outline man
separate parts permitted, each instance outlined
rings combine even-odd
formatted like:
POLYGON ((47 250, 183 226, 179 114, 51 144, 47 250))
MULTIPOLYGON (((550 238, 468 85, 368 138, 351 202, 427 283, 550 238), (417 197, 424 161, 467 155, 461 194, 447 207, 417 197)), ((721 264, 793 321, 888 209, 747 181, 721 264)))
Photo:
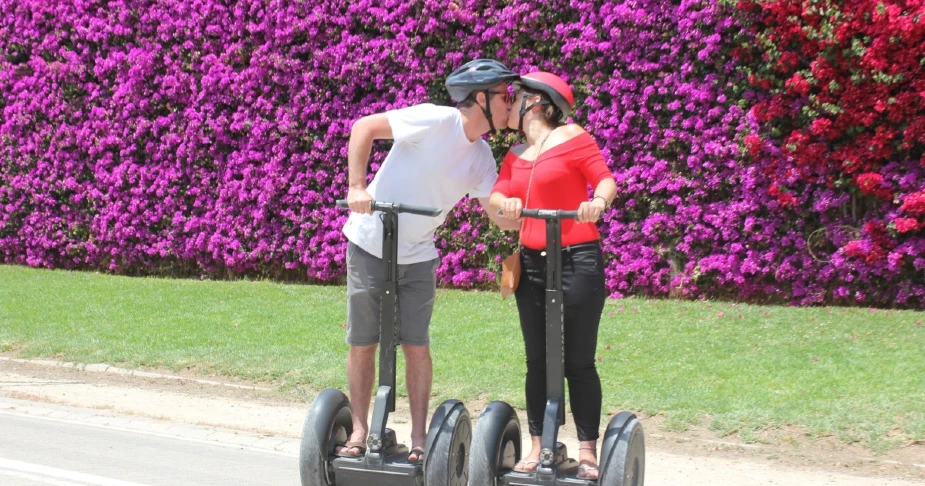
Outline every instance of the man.
MULTIPOLYGON (((432 381, 432 364, 429 348, 429 326, 435 295, 438 254, 433 241, 436 228, 443 223, 447 213, 466 195, 478 199, 483 208, 488 208, 490 192, 497 177, 497 165, 489 146, 481 137, 490 131, 505 127, 512 107, 507 85, 520 77, 495 60, 479 59, 463 65, 447 78, 446 87, 457 108, 423 104, 360 118, 352 127, 348 150, 349 188, 347 199, 352 212, 343 230, 348 240, 347 261, 348 287, 347 342, 350 346, 347 361, 348 384, 353 412, 353 432, 347 444, 336 452, 341 455, 358 456, 364 454, 368 425, 368 414, 375 372, 375 358, 379 336, 382 222, 371 211, 372 199, 443 209, 439 217, 401 214, 398 238, 400 341, 406 364, 406 380, 412 419, 410 463, 422 460, 426 436, 425 427, 432 381), (369 153, 374 139, 394 139, 393 146, 369 187, 366 183, 369 153)), ((517 223, 489 214, 490 219, 503 228, 516 229, 517 223)))

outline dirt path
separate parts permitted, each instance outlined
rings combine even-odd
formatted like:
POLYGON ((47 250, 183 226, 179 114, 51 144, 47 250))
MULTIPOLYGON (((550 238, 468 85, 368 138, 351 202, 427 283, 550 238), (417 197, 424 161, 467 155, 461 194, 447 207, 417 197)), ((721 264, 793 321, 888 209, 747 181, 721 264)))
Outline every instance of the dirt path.
MULTIPOLYGON (((310 399, 274 391, 270 387, 215 378, 204 380, 195 376, 164 377, 171 372, 130 373, 103 365, 65 368, 58 363, 34 361, 27 363, 0 356, 0 396, 104 410, 186 424, 215 426, 277 436, 298 438, 310 399)), ((693 430, 679 435, 659 431, 657 418, 647 418, 643 420, 647 445, 647 466, 646 481, 649 486, 670 485, 783 485, 798 486, 821 485, 874 485, 907 486, 925 484, 925 444, 911 444, 878 456, 860 447, 845 445, 833 439, 811 440, 802 438, 782 444, 743 444, 733 440, 719 439, 706 430, 693 430)), ((400 402, 389 423, 403 442, 408 440, 407 404, 400 402)), ((573 428, 568 423, 561 435, 572 454, 577 451, 573 428)), ((474 419, 478 414, 478 404, 467 404, 474 419)))

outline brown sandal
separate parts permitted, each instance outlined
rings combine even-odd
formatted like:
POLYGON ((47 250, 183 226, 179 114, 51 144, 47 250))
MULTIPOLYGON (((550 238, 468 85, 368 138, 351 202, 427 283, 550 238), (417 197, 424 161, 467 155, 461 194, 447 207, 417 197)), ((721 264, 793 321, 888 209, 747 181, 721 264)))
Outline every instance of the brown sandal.
POLYGON ((348 442, 343 445, 335 447, 335 454, 339 457, 346 457, 351 458, 360 457, 364 456, 366 451, 366 447, 365 443, 361 442, 348 442), (354 449, 358 452, 355 453, 347 452, 354 449))

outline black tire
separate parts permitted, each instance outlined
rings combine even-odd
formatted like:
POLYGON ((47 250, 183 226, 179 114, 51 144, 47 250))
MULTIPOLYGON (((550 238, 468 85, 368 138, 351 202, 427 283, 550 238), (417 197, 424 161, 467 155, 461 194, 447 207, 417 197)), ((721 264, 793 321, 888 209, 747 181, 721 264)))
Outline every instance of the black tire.
POLYGON ((299 461, 301 482, 302 486, 312 486, 335 485, 332 462, 335 456, 334 451, 336 446, 345 444, 352 432, 352 410, 348 398, 339 390, 331 388, 321 391, 308 411, 303 427, 299 461))
POLYGON ((467 486, 469 471, 469 454, 472 436, 472 428, 470 416, 464 406, 454 400, 449 400, 436 410, 431 423, 431 428, 441 423, 427 449, 424 464, 424 485, 429 486, 467 486), (444 407, 449 403, 456 402, 452 408, 444 407), (443 410, 449 410, 444 415, 443 410))
POLYGON ((644 486, 645 452, 644 433, 641 425, 635 415, 629 412, 620 412, 610 422, 605 433, 601 452, 600 477, 599 486, 644 486))
POLYGON ((521 457, 521 432, 519 419, 513 408, 508 404, 502 401, 495 401, 488 404, 478 417, 472 441, 469 469, 469 485, 474 486, 496 486, 501 484, 501 476, 512 470, 521 457))

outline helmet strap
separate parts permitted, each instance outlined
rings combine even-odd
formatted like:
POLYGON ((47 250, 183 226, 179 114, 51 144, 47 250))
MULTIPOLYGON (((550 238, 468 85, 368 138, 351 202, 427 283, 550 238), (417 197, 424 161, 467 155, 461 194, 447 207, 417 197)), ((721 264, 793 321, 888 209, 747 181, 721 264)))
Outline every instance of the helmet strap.
POLYGON ((490 97, 491 95, 487 89, 481 92, 484 93, 486 103, 484 107, 481 107, 484 114, 487 119, 490 126, 490 131, 493 132, 497 131, 493 123, 490 107, 490 103, 491 101, 490 97))
POLYGON ((528 106, 526 105, 527 101, 527 96, 523 96, 522 99, 521 107, 519 111, 519 116, 518 131, 523 132, 523 121, 525 114, 532 110, 534 106, 541 105, 548 105, 549 103, 542 99, 528 106))

